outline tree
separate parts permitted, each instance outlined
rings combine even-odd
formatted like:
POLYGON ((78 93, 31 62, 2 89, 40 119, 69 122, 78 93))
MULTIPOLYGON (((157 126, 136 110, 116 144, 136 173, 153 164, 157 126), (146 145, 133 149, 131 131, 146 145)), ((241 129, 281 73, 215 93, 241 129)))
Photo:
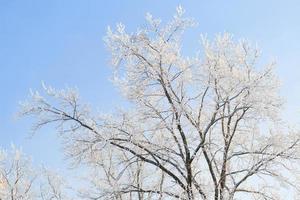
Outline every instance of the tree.
POLYGON ((38 168, 34 168, 32 164, 31 159, 27 156, 19 149, 14 146, 13 145, 10 151, 0 150, 0 200, 31 200, 35 199, 40 200, 67 200, 72 199, 68 196, 69 192, 66 191, 68 188, 65 181, 57 174, 47 169, 39 170, 38 168))
POLYGON ((42 171, 42 179, 39 184, 39 196, 40 200, 69 200, 73 199, 69 196, 70 192, 66 190, 70 189, 67 183, 64 179, 64 178, 57 174, 57 173, 45 168, 42 171))
POLYGON ((34 180, 36 179, 36 175, 32 169, 30 159, 24 155, 21 151, 13 147, 11 152, 8 153, 3 150, 0 151, 0 200, 30 200, 34 198, 33 185, 34 180))
POLYGON ((116 32, 108 28, 105 41, 111 53, 114 73, 114 81, 131 104, 127 109, 120 109, 110 115, 95 114, 86 104, 81 103, 77 91, 71 89, 59 90, 44 85, 45 97, 37 92, 32 92, 32 99, 23 104, 23 114, 36 116, 37 121, 35 128, 37 129, 47 124, 56 123, 65 146, 65 153, 76 163, 87 164, 92 170, 91 187, 81 193, 81 197, 93 199, 208 199, 220 200, 247 199, 284 199, 279 190, 284 185, 290 187, 292 191, 299 191, 299 186, 294 174, 299 166, 299 132, 289 128, 280 117, 282 99, 279 95, 279 82, 274 72, 274 63, 263 66, 259 65, 258 60, 260 53, 257 48, 252 46, 245 40, 236 40, 228 33, 217 35, 213 42, 202 36, 202 52, 199 56, 191 57, 184 56, 181 51, 182 33, 189 27, 195 24, 193 20, 184 17, 182 8, 178 6, 176 14, 170 22, 164 25, 147 13, 147 26, 132 34, 126 33, 124 25, 118 24, 116 32))

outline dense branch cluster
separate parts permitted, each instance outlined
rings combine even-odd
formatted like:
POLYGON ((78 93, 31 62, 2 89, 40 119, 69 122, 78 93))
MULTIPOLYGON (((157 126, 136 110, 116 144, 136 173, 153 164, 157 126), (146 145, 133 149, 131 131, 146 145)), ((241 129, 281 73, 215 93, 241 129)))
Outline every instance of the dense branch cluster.
POLYGON ((80 191, 80 197, 94 199, 198 199, 209 200, 260 199, 284 199, 280 190, 283 184, 289 187, 289 191, 297 193, 299 188, 294 175, 299 167, 299 133, 286 127, 280 118, 282 100, 278 94, 279 82, 274 72, 274 64, 258 66, 259 51, 245 40, 235 41, 231 35, 226 33, 218 36, 212 41, 202 37, 202 45, 200 57, 184 57, 181 52, 181 43, 184 30, 195 24, 193 20, 185 18, 183 9, 179 6, 176 14, 168 24, 163 25, 159 19, 154 19, 149 13, 146 18, 149 25, 133 34, 126 33, 124 25, 118 24, 116 32, 109 28, 105 41, 112 55, 115 82, 125 96, 132 104, 129 109, 119 110, 113 115, 101 115, 95 113, 79 100, 79 96, 75 90, 56 90, 48 86, 44 86, 45 97, 37 92, 32 92, 32 99, 24 104, 22 114, 35 116, 37 120, 36 129, 50 123, 55 123, 65 144, 65 153, 77 164, 85 164, 92 170, 89 179, 91 186, 80 191))

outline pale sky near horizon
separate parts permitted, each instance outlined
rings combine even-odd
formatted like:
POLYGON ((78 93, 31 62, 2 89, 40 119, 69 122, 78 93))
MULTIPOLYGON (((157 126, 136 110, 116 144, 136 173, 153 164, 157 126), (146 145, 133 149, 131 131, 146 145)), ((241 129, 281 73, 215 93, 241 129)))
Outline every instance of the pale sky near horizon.
POLYGON ((174 14, 176 6, 180 4, 186 9, 186 15, 193 18, 200 23, 197 28, 191 29, 183 47, 186 54, 194 55, 199 46, 200 33, 206 34, 211 37, 218 33, 226 31, 231 33, 237 38, 246 38, 259 46, 263 52, 262 63, 267 63, 275 59, 277 63, 277 71, 282 83, 281 95, 285 97, 286 103, 283 115, 286 120, 295 124, 300 124, 300 5, 300 1, 262 0, 243 1, 233 0, 188 1, 168 0, 161 1, 157 0, 147 1, 135 0, 127 1, 121 0, 101 1, 57 0, 45 1, 0 0, 0 90, 1 94, 0 103, 0 148, 8 148, 12 143, 17 146, 21 146, 24 152, 32 156, 35 162, 42 163, 54 168, 60 168, 65 166, 58 139, 55 134, 55 130, 51 128, 42 129, 32 139, 28 139, 32 122, 30 118, 14 119, 18 109, 18 102, 26 99, 29 93, 29 89, 41 89, 41 81, 58 88, 62 88, 66 86, 77 87, 84 101, 104 112, 110 112, 115 107, 123 104, 122 98, 110 82, 109 53, 106 49, 103 40, 108 25, 113 26, 120 21, 126 25, 128 31, 132 32, 145 23, 144 17, 146 12, 150 12, 156 17, 160 17, 163 21, 167 20, 174 14))

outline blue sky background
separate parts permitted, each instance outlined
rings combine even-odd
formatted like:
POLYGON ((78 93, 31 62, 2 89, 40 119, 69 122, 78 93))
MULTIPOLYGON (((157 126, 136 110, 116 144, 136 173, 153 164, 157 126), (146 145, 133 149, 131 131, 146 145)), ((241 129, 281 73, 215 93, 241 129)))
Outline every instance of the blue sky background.
POLYGON ((185 8, 187 16, 195 18, 199 23, 198 27, 188 32, 184 46, 185 53, 193 55, 199 46, 200 33, 206 33, 210 38, 220 32, 227 31, 234 34, 236 38, 244 37, 258 44, 263 52, 263 63, 276 59, 278 74, 282 81, 282 94, 286 99, 286 104, 283 116, 289 121, 296 124, 300 124, 300 11, 300 1, 265 0, 222 0, 193 1, 159 0, 146 1, 136 0, 113 0, 107 1, 93 0, 53 0, 49 1, 31 0, 0 0, 0 122, 0 147, 8 148, 12 142, 17 146, 22 146, 24 152, 32 156, 37 163, 43 163, 53 168, 64 168, 66 165, 63 159, 63 155, 60 151, 61 147, 53 129, 49 128, 42 129, 34 138, 28 139, 32 122, 30 118, 15 119, 15 114, 19 111, 18 102, 27 98, 30 88, 41 89, 41 81, 61 89, 66 86, 76 86, 79 90, 83 99, 87 102, 103 111, 111 111, 116 106, 122 104, 122 100, 117 91, 110 82, 109 53, 104 46, 103 39, 108 25, 114 26, 117 22, 123 22, 130 32, 145 23, 144 17, 146 12, 150 12, 155 16, 167 20, 174 14, 176 6, 180 4, 185 8))

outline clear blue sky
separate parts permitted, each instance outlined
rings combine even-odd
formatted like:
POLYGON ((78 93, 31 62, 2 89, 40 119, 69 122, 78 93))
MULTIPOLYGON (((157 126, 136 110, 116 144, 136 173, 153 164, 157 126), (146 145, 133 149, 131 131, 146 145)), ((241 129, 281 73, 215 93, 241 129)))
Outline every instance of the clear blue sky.
POLYGON ((145 24, 144 17, 146 12, 150 12, 155 16, 167 20, 173 15, 176 6, 180 4, 186 9, 187 15, 196 19, 199 23, 198 27, 189 32, 184 49, 188 54, 197 48, 200 33, 207 33, 210 38, 217 33, 227 31, 233 33, 237 38, 242 37, 258 43, 263 52, 265 62, 276 59, 278 64, 277 70, 283 84, 282 95, 286 97, 286 108, 284 115, 288 121, 300 124, 300 70, 300 1, 264 0, 212 0, 202 1, 150 0, 146 1, 138 0, 113 0, 107 1, 93 0, 53 0, 49 1, 31 0, 0 0, 0 142, 0 146, 6 148, 12 143, 23 147, 24 152, 33 156, 35 161, 44 163, 52 167, 63 167, 62 163, 63 157, 59 152, 60 146, 53 129, 43 129, 32 139, 27 139, 30 132, 31 120, 27 118, 15 120, 14 116, 18 110, 18 102, 25 99, 28 94, 29 88, 40 89, 40 84, 42 80, 55 87, 76 86, 79 90, 84 100, 103 111, 110 111, 122 101, 108 79, 110 75, 109 62, 109 53, 105 48, 102 39, 105 34, 107 26, 122 22, 127 26, 129 31, 133 31, 139 26, 145 24))

